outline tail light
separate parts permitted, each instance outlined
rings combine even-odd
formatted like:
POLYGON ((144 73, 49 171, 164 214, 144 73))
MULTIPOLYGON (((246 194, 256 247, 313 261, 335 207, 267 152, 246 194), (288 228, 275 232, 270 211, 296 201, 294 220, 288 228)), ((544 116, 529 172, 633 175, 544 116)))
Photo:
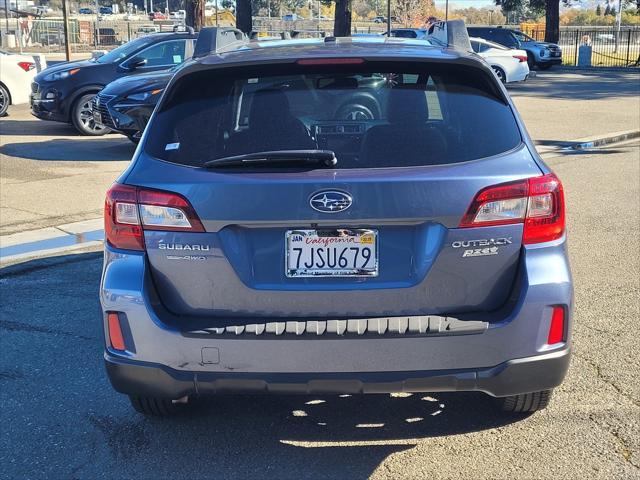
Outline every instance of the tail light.
POLYGON ((524 223, 523 244, 532 244, 550 241, 561 237, 565 230, 565 213, 563 188, 559 179, 553 174, 547 174, 539 177, 488 187, 480 191, 473 200, 460 224, 460 228, 502 225, 524 223))
POLYGON ((514 55, 514 58, 518 59, 520 63, 527 62, 527 56, 519 55, 514 55))
POLYGON ((27 72, 35 68, 35 63, 31 62, 18 62, 18 66, 26 72, 27 72))
POLYGON ((119 184, 114 184, 107 193, 105 203, 105 236, 108 244, 116 248, 141 251, 145 249, 143 230, 204 232, 203 226, 193 208, 187 200, 179 194, 119 184))

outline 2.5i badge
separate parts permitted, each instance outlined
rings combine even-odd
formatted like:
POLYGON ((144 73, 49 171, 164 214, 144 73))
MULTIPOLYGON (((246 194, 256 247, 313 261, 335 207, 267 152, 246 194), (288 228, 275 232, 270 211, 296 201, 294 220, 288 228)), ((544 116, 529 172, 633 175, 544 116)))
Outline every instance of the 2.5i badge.
POLYGON ((508 245, 513 243, 512 237, 499 237, 501 238, 496 238, 472 240, 463 240, 455 241, 450 245, 454 248, 464 248, 462 256, 463 258, 484 256, 498 255, 500 246, 508 245))

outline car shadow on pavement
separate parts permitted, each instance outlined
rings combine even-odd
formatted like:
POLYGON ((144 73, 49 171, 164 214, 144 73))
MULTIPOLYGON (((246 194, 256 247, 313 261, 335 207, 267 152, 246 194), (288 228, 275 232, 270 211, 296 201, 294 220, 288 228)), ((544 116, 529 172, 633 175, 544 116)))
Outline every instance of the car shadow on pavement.
POLYGON ((608 99, 618 97, 637 97, 640 93, 640 76, 636 70, 622 71, 591 72, 582 70, 574 72, 569 71, 547 72, 541 73, 528 81, 510 85, 509 91, 512 96, 526 96, 574 100, 587 100, 608 99))
MULTIPOLYGON (((388 456, 417 447, 439 449, 440 441, 423 442, 431 438, 470 433, 504 426, 527 417, 502 415, 493 409, 492 399, 480 393, 290 396, 264 395, 224 395, 195 399, 172 418, 160 419, 140 415, 132 409, 126 397, 111 390, 102 361, 103 333, 97 295, 102 259, 98 252, 32 261, 0 270, 3 303, 0 313, 2 352, 0 356, 0 402, 2 406, 3 444, 0 457, 7 478, 94 478, 98 477, 121 478, 368 478, 388 456)), ((426 449, 424 465, 407 466, 407 477, 420 477, 429 463, 445 461, 426 449)))
POLYGON ((0 119, 0 136, 79 136, 78 131, 70 124, 59 122, 55 122, 39 120, 25 120, 21 119, 11 120, 11 111, 9 116, 4 118, 0 119))
POLYGON ((8 143, 0 147, 0 153, 8 156, 43 161, 130 161, 136 146, 122 135, 97 138, 80 137, 76 139, 57 139, 40 142, 8 143))

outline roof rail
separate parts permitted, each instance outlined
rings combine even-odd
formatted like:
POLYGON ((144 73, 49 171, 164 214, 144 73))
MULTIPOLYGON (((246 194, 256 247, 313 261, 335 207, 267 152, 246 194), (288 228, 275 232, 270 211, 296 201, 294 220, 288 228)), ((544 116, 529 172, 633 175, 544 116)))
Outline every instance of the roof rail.
POLYGON ((472 51, 468 33, 464 21, 459 19, 455 20, 443 21, 436 22, 430 26, 428 33, 428 37, 448 46, 462 50, 468 51, 472 51))
POLYGON ((224 48, 236 44, 245 44, 249 42, 249 38, 241 31, 232 27, 208 27, 202 29, 199 33, 197 41, 194 50, 193 58, 197 58, 202 57, 219 52, 224 48))
POLYGON ((185 25, 179 24, 175 25, 174 25, 172 30, 174 33, 183 32, 188 33, 193 35, 195 33, 193 27, 185 25))

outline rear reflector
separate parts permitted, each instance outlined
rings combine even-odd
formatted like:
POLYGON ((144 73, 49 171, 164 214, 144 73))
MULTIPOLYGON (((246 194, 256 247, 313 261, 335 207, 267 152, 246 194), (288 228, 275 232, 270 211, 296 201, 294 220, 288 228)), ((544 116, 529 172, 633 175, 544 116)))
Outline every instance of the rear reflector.
POLYGON ((185 198, 176 193, 146 189, 127 185, 114 184, 107 194, 105 202, 105 236, 108 244, 116 248, 141 251, 145 249, 143 230, 204 232, 204 228, 192 206, 185 198))
POLYGON ((547 343, 551 345, 562 342, 564 341, 565 321, 565 309, 561 306, 554 306, 553 308, 551 322, 549 330, 548 339, 547 343))
POLYGON ((524 223, 523 236, 523 244, 531 244, 550 241, 561 237, 565 229, 564 196, 561 181, 553 174, 547 174, 539 177, 487 187, 480 191, 473 200, 460 224, 461 228, 515 224, 524 223))
POLYGON ((118 313, 114 312, 108 312, 107 314, 109 338, 110 344, 113 349, 120 350, 124 351, 126 349, 121 328, 118 313))

